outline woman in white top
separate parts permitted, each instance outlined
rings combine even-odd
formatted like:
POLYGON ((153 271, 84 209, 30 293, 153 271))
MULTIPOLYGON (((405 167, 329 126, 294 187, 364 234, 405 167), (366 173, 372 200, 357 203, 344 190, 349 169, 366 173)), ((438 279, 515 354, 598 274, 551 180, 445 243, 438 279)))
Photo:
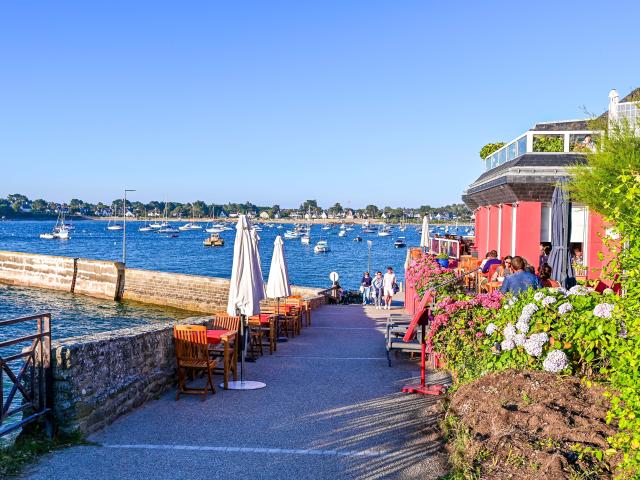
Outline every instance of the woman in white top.
POLYGON ((388 267, 383 279, 383 287, 385 299, 385 309, 390 310, 393 294, 394 296, 394 289, 396 282, 396 277, 393 271, 392 267, 388 267))

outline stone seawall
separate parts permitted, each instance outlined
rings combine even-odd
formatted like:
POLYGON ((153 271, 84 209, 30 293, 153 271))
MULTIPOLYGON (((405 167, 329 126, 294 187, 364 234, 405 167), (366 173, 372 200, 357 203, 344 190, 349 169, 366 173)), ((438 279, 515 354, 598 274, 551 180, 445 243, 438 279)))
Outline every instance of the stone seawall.
POLYGON ((66 257, 28 254, 18 252, 0 251, 0 281, 7 284, 43 288, 68 292, 72 292, 75 275, 75 259, 66 257))
POLYGON ((76 259, 76 268, 75 285, 73 291, 75 293, 104 299, 117 300, 122 297, 122 291, 124 284, 124 264, 120 262, 115 262, 80 259, 76 259))
POLYGON ((229 280, 220 278, 152 271, 136 269, 126 269, 123 299, 137 301, 152 304, 169 306, 197 312, 210 313, 226 309, 229 287, 229 280))
POLYGON ((155 398, 168 388, 175 384, 176 377, 175 354, 173 339, 173 325, 177 323, 205 324, 206 317, 193 317, 178 322, 149 325, 79 337, 75 337, 53 342, 52 353, 54 384, 54 411, 57 427, 64 432, 79 430, 87 435, 109 424, 124 414, 155 398))
MULTIPOLYGON (((196 312, 211 313, 226 309, 229 287, 229 279, 127 268, 120 262, 94 260, 14 252, 0 251, 0 283, 58 290, 99 298, 114 300, 124 299, 162 306, 168 306, 196 312)), ((316 297, 321 289, 305 287, 291 286, 292 294, 307 297, 316 297)), ((324 297, 319 297, 316 302, 321 302, 324 297)))

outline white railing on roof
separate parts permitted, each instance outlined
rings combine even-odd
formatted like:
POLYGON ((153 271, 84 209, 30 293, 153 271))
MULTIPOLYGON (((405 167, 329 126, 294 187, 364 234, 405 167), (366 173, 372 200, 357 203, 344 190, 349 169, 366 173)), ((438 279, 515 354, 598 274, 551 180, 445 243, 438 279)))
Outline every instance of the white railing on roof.
POLYGON ((598 133, 591 130, 566 130, 562 131, 530 130, 509 142, 486 158, 485 163, 486 170, 490 170, 517 158, 526 153, 559 153, 566 152, 583 153, 587 150, 593 148, 592 144, 584 143, 584 137, 598 135, 598 133), (534 137, 558 137, 562 138, 563 148, 562 152, 536 152, 534 146, 534 137))

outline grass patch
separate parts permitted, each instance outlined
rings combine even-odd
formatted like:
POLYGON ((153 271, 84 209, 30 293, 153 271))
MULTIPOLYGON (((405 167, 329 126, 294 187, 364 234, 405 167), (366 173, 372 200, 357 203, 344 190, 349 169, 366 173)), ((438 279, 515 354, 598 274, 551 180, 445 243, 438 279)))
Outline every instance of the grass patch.
POLYGON ((27 433, 22 433, 18 436, 13 444, 4 447, 0 447, 0 478, 10 477, 19 475, 26 466, 34 462, 43 455, 54 451, 77 445, 92 445, 92 443, 85 441, 83 435, 79 432, 75 432, 67 434, 59 434, 50 439, 41 428, 35 427, 27 433))

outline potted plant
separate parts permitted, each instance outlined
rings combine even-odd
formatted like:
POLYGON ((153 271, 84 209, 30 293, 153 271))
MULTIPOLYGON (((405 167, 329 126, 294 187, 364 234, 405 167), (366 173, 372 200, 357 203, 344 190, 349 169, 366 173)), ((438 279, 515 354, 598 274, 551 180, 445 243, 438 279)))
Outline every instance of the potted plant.
POLYGON ((440 264, 441 267, 446 268, 449 266, 449 255, 443 252, 439 253, 436 257, 436 261, 440 264))

